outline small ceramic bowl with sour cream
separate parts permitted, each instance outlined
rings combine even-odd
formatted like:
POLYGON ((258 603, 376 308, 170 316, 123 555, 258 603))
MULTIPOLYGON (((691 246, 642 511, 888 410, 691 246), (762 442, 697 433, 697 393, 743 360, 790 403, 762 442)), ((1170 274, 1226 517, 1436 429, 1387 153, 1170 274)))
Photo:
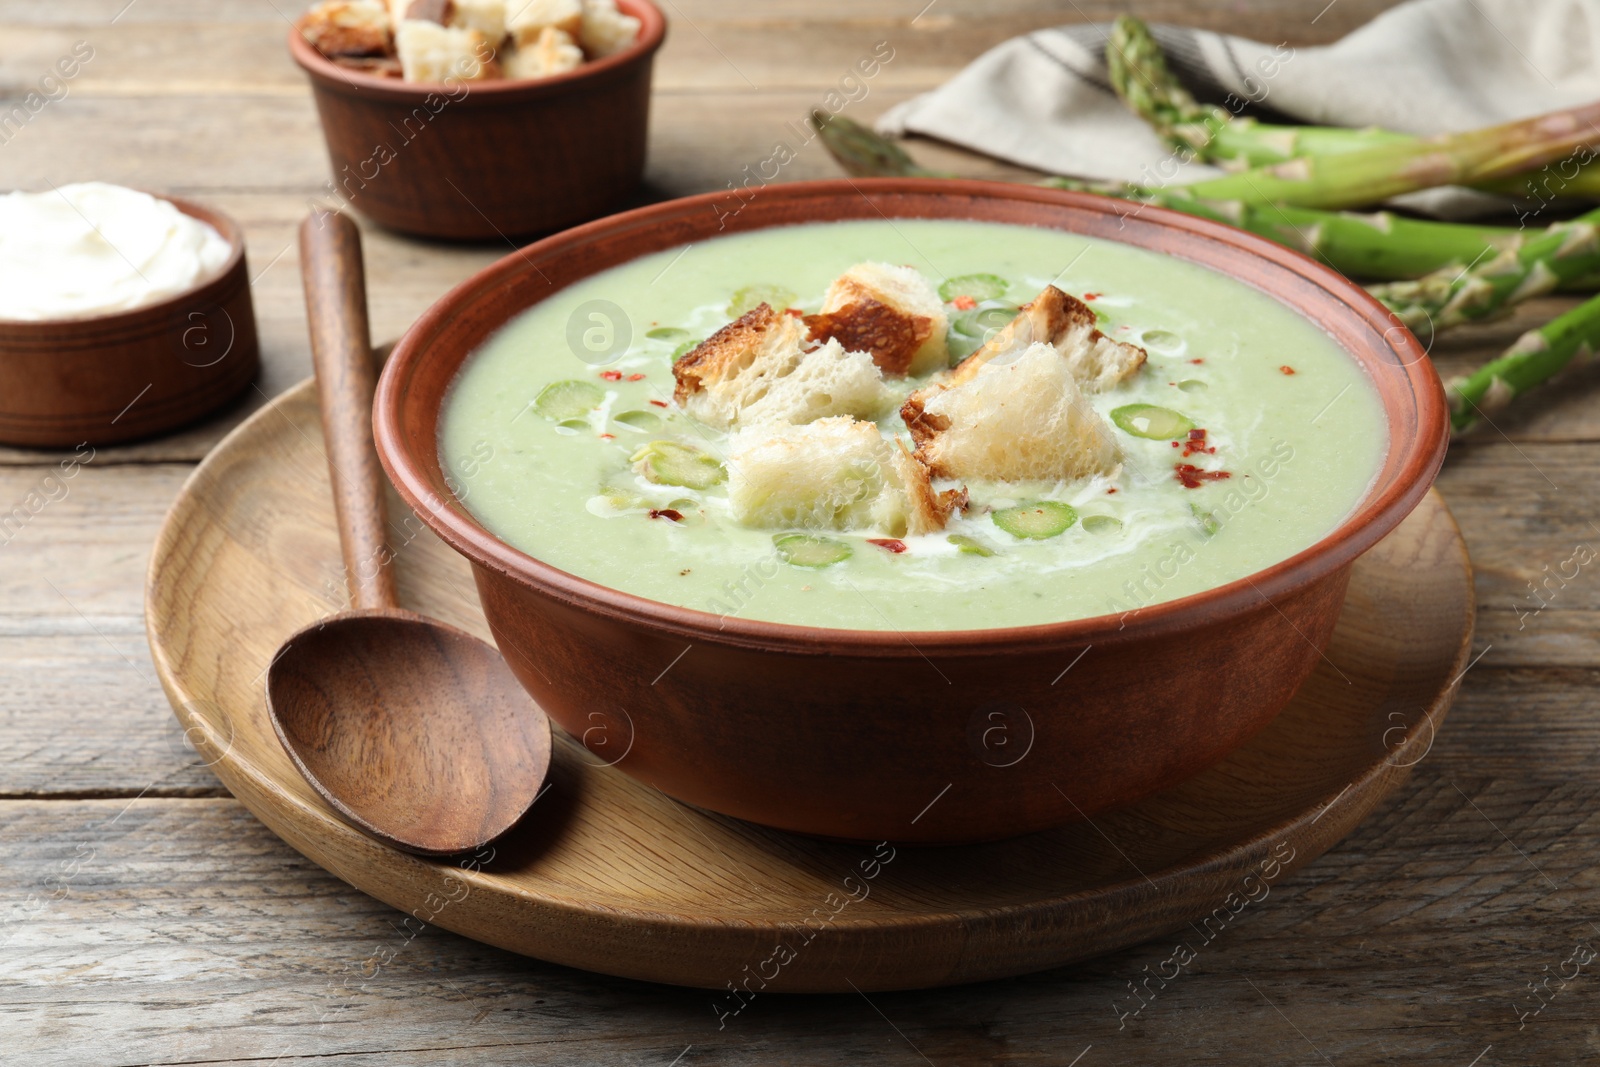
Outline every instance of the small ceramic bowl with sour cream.
POLYGON ((35 193, 0 195, 0 443, 36 447, 110 444, 166 432, 212 412, 240 394, 257 375, 259 356, 242 229, 230 217, 200 204, 100 183, 81 183, 35 193))

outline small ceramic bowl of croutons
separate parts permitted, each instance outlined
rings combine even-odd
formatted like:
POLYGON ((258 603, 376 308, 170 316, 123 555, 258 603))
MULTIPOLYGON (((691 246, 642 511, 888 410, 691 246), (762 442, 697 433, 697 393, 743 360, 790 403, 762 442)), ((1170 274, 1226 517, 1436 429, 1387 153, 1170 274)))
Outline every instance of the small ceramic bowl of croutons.
POLYGON ((310 78, 329 152, 332 172, 316 202, 327 209, 350 207, 390 229, 427 237, 468 240, 496 239, 549 232, 601 216, 621 205, 641 181, 645 160, 653 57, 665 37, 665 19, 649 0, 322 0, 301 17, 289 35, 290 53, 310 78))

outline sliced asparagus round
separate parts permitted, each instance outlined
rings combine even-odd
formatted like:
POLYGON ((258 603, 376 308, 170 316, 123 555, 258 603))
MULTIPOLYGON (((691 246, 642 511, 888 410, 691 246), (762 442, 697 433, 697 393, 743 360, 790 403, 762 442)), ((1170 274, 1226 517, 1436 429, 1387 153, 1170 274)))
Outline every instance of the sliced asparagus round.
POLYGON ((956 546, 960 553, 974 555, 982 557, 991 557, 995 555, 995 551, 974 537, 958 534, 952 534, 947 537, 948 543, 956 546))
POLYGON ((546 385, 536 396, 533 405, 536 412, 544 417, 558 422, 574 419, 580 419, 604 400, 604 391, 592 383, 579 380, 563 380, 546 385))
POLYGON ((978 302, 998 300, 1005 296, 1009 286, 1006 280, 994 274, 979 273, 964 275, 947 279, 939 287, 939 296, 947 303, 952 302, 964 296, 978 302))
POLYGON ((1061 535, 1076 522, 1077 514, 1071 506, 1064 503, 1052 501, 1038 501, 994 511, 990 517, 996 526, 1018 538, 1033 540, 1042 540, 1061 535))
POLYGON ((1112 516, 1097 515, 1083 517, 1082 523, 1083 529, 1088 532, 1097 534, 1108 533, 1121 530, 1123 525, 1122 521, 1112 516))
POLYGON ((970 338, 984 338, 989 331, 1003 328, 1011 322, 1021 310, 1017 306, 1010 305, 995 307, 979 308, 963 312, 954 318, 952 326, 955 331, 970 338))
POLYGON ((774 535, 773 542, 780 559, 793 566, 817 569, 838 563, 852 556, 852 549, 847 543, 833 539, 806 534, 794 534, 774 535))
POLYGON ((636 451, 630 458, 635 471, 654 483, 694 489, 705 489, 724 481, 727 472, 716 459, 692 447, 678 442, 659 440, 653 441, 636 451))
POLYGON ((1194 422, 1177 411, 1157 405, 1139 403, 1121 406, 1111 411, 1111 418, 1115 425, 1131 435, 1152 440, 1175 440, 1186 436, 1195 426, 1194 422))
POLYGON ((642 433, 659 430, 663 421, 659 415, 645 410, 628 410, 617 414, 613 417, 613 421, 642 433))
POLYGON ((735 292, 731 302, 726 309, 726 313, 730 319, 736 319, 753 310, 761 304, 766 303, 776 311, 781 312, 790 307, 797 298, 793 292, 775 284, 757 284, 744 287, 735 292))

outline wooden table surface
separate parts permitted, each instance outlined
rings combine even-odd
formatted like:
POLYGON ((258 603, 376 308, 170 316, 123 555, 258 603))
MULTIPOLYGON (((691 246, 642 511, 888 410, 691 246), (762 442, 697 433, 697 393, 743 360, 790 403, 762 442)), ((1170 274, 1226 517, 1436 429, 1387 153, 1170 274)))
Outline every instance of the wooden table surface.
MULTIPOLYGON (((720 1031, 709 994, 604 978, 517 957, 432 928, 413 935, 396 913, 315 867, 259 825, 188 751, 156 681, 143 636, 141 588, 152 538, 174 493, 204 452, 255 405, 310 373, 293 230, 328 171, 308 88, 283 47, 295 0, 0 0, 0 110, 10 109, 80 39, 95 52, 66 92, 0 141, 0 188, 100 179, 201 198, 245 224, 265 365, 257 393, 213 423, 161 440, 100 451, 60 489, 45 479, 60 456, 0 449, 0 515, 47 487, 50 502, 0 539, 0 1062, 35 1065, 216 1063, 903 1064, 1571 1064, 1600 1061, 1600 873, 1600 785, 1594 774, 1600 737, 1591 694, 1600 674, 1600 565, 1590 562, 1535 614, 1528 586, 1599 540, 1600 392, 1591 372, 1452 451, 1440 486, 1464 529, 1477 569, 1479 650, 1446 726, 1407 788, 1342 845, 1285 883, 1124 1026, 1112 1004, 1171 950, 1160 942, 1062 970, 974 987, 898 994, 761 999, 720 1031)), ((1124 5, 1101 0, 665 0, 671 35, 658 61, 647 197, 723 189, 881 40, 895 55, 848 114, 864 119, 941 82, 988 46, 1033 27, 1109 17, 1118 10, 1299 44, 1332 40, 1389 5, 1383 0, 1172 0, 1124 5)), ((375 336, 394 337, 440 293, 506 250, 421 243, 367 228, 367 261, 375 336)), ((1446 371, 1483 359, 1560 303, 1543 300, 1514 318, 1441 343, 1435 356, 1446 371)), ((1000 165, 923 143, 916 153, 972 175, 1007 175, 1000 165)), ((785 170, 785 179, 834 175, 833 164, 812 144, 785 170)))

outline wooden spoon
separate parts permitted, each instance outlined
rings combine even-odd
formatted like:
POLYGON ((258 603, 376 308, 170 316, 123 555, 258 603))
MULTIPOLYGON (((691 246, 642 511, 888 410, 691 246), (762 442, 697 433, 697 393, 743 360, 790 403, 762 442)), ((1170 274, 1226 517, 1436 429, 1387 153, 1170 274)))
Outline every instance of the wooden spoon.
POLYGON ((345 216, 317 212, 300 228, 300 251, 324 435, 352 609, 294 633, 280 649, 267 674, 268 711, 281 743, 308 782, 350 822, 379 840, 422 855, 447 855, 474 849, 508 830, 533 805, 546 775, 551 751, 550 724, 491 646, 457 629, 398 608, 386 528, 384 484, 372 438, 371 405, 377 375, 369 339, 360 233, 345 216))

